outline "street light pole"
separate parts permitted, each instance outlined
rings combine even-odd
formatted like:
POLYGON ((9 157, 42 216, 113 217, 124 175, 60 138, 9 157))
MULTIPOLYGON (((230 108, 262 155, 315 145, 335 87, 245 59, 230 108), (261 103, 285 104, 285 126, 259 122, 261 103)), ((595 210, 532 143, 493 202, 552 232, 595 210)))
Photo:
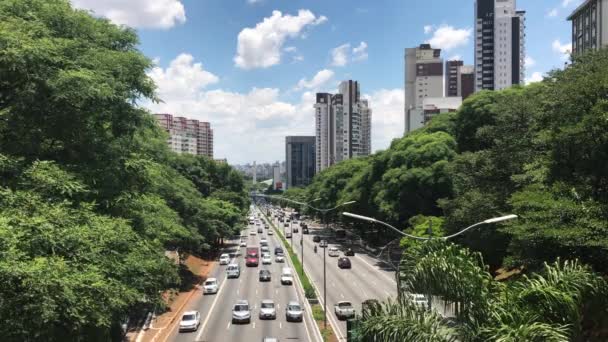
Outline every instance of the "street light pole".
MULTIPOLYGON (((326 279, 326 246, 323 246, 323 272, 324 294, 324 329, 328 328, 327 327, 327 300, 326 279)), ((325 222, 325 228, 327 229, 326 212, 323 212, 323 219, 325 222)))

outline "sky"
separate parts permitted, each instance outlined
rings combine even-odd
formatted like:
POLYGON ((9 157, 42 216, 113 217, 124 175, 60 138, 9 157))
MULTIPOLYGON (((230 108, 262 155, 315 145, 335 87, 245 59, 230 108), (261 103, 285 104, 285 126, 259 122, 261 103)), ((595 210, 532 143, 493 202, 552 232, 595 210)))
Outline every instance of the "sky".
MULTIPOLYGON (((319 91, 336 92, 339 81, 351 79, 359 81, 363 96, 369 100, 372 111, 372 151, 387 149, 392 139, 403 136, 404 124, 404 49, 426 43, 441 49, 444 59, 463 59, 466 64, 473 64, 474 28, 474 0, 230 0, 72 0, 74 6, 92 11, 94 15, 108 18, 115 23, 136 29, 140 37, 140 50, 155 63, 147 73, 157 84, 157 94, 162 100, 161 104, 144 101, 139 104, 154 113, 169 113, 210 122, 214 132, 214 158, 227 158, 230 164, 281 161, 285 159, 285 135, 314 135, 314 94, 319 91)), ((526 11, 526 82, 538 81, 551 69, 563 67, 571 47, 570 24, 566 18, 583 0, 517 0, 517 8, 526 11)))

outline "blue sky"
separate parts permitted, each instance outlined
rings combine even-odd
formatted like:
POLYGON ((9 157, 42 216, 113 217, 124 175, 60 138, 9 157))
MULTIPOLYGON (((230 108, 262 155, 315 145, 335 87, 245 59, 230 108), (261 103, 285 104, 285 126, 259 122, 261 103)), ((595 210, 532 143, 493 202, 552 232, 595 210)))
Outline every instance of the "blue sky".
MULTIPOLYGON (((266 162, 284 159, 284 136, 289 135, 313 135, 314 127, 312 103, 316 91, 334 91, 339 80, 352 79, 360 81, 363 93, 369 98, 373 113, 372 150, 385 149, 392 139, 403 135, 403 49, 429 41, 442 50, 443 58, 461 57, 467 65, 473 63, 473 0, 434 0, 424 1, 402 0, 145 0, 71 0, 76 6, 88 9, 115 22, 135 27, 140 35, 142 52, 156 61, 156 67, 148 73, 158 83, 158 94, 165 102, 160 104, 143 103, 153 112, 165 112, 210 121, 215 131, 215 157, 228 159, 230 163, 266 162)), ((517 0, 517 8, 527 11, 526 49, 528 54, 526 73, 530 81, 537 80, 550 69, 563 66, 570 43, 570 25, 565 18, 582 0, 517 0)))

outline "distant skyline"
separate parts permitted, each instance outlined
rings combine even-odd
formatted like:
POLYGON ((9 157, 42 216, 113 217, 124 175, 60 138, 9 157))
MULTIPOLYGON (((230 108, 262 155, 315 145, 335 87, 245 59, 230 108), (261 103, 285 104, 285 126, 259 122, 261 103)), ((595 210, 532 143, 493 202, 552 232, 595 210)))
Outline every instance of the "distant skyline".
MULTIPOLYGON (((388 148, 391 140, 403 135, 404 49, 428 42, 435 48, 441 48, 444 59, 462 59, 467 64, 473 64, 474 1, 433 0, 422 2, 395 0, 366 1, 362 0, 254 0, 135 0, 125 1, 71 0, 76 6, 90 10, 117 23, 134 27, 140 36, 142 52, 155 61, 156 67, 149 71, 150 77, 158 83, 158 96, 164 101, 158 104, 141 103, 154 113, 167 113, 210 122, 215 132, 215 158, 225 158, 232 164, 271 162, 284 159, 284 143, 286 135, 314 135, 314 96, 317 91, 336 91, 339 81, 350 79, 359 81, 363 96, 368 99, 373 112, 372 131, 372 151, 388 148)), ((537 81, 549 70, 563 67, 571 42, 570 24, 565 18, 583 0, 517 0, 517 8, 527 11, 526 62, 526 80, 537 81)))

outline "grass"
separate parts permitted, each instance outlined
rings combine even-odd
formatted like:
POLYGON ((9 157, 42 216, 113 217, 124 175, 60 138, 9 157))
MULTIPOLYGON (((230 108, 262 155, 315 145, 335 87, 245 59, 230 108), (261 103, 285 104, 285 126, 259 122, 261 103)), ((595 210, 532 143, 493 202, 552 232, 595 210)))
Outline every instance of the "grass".
POLYGON ((316 304, 312 305, 312 310, 313 318, 317 321, 323 321, 325 316, 324 313, 322 306, 319 304, 316 304))

